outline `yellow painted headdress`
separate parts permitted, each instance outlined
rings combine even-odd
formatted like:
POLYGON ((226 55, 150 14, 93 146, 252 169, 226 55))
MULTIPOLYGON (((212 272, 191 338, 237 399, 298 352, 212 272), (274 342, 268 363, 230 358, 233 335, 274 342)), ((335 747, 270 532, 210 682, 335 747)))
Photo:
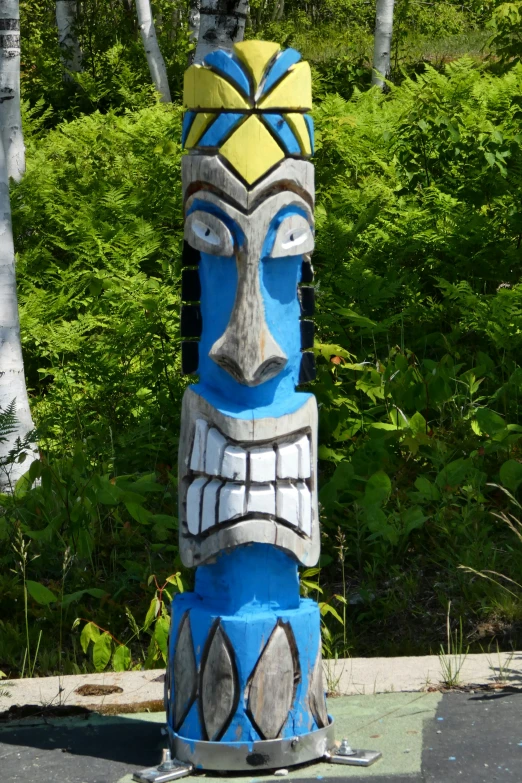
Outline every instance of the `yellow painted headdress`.
POLYGON ((301 55, 294 49, 280 50, 279 44, 261 41, 247 41, 234 46, 233 53, 220 49, 207 55, 202 64, 189 67, 185 73, 184 88, 184 115, 182 140, 185 148, 207 154, 220 153, 248 185, 252 185, 285 157, 307 158, 313 154, 313 121, 307 113, 311 108, 311 78, 309 65, 301 60, 301 55))

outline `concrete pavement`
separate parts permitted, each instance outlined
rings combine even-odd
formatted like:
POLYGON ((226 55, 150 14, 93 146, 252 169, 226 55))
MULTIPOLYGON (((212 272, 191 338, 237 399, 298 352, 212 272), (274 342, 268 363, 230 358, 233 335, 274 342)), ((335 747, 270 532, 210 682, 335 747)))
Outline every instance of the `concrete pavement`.
MULTIPOLYGON (((377 783, 484 783, 522 780, 522 692, 512 688, 496 692, 454 693, 393 693, 329 699, 329 710, 336 720, 337 738, 347 737, 353 746, 382 750, 383 758, 371 767, 364 769, 318 763, 290 771, 287 778, 295 783, 318 780, 335 783, 343 778, 358 783, 370 778, 377 783)), ((31 719, 5 724, 0 727, 0 767, 2 780, 16 783, 130 783, 133 770, 157 763, 165 740, 160 731, 164 718, 163 712, 122 716, 105 716, 94 714, 81 718, 49 719, 31 719)), ((273 775, 234 775, 234 782, 263 783, 275 779, 273 775)), ((210 783, 225 783, 228 778, 200 774, 210 783)))
MULTIPOLYGON (((501 683, 522 687, 522 652, 506 653, 476 654, 465 656, 429 656, 394 658, 342 659, 324 662, 325 685, 329 691, 344 695, 369 695, 378 693, 423 691, 438 686, 445 678, 449 667, 456 673, 459 684, 466 686, 471 684, 494 685, 501 683)), ((160 710, 163 697, 163 671, 155 670, 26 679, 0 683, 0 714, 14 705, 32 704, 41 705, 76 705, 112 713, 160 710)))

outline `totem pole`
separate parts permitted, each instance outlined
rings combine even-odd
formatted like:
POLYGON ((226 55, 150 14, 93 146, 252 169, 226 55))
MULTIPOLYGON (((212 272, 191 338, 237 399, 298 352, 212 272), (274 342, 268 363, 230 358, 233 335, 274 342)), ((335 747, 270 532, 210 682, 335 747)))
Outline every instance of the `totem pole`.
POLYGON ((182 159, 185 235, 182 281, 182 371, 199 374, 200 381, 186 390, 183 401, 179 457, 179 528, 181 557, 186 566, 197 568, 194 592, 176 595, 173 605, 165 697, 170 750, 177 768, 229 771, 275 769, 323 758, 334 747, 333 720, 328 716, 323 685, 319 609, 314 601, 300 597, 297 565, 314 566, 319 558, 320 538, 317 498, 317 407, 314 395, 295 389, 314 377, 313 328, 314 288, 310 254, 314 246, 314 169, 309 160, 313 150, 310 67, 293 48, 282 51, 276 43, 250 41, 208 54, 201 65, 192 65, 185 73, 183 143, 189 153, 182 159))

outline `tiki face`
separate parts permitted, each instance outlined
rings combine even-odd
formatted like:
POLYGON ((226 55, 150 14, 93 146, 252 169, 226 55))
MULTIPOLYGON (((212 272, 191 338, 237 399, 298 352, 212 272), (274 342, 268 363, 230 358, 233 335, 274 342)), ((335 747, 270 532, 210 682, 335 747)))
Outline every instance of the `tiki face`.
MULTIPOLYGON (((311 152, 311 122, 303 112, 309 105, 309 71, 293 49, 281 53, 277 45, 252 41, 238 46, 234 55, 215 51, 202 65, 188 69, 184 93, 189 109, 185 121, 185 145, 193 151, 183 159, 183 182, 185 205, 185 239, 189 262, 199 263, 200 311, 191 306, 185 311, 201 315, 202 329, 198 348, 200 382, 185 394, 180 449, 180 536, 182 557, 187 565, 199 565, 223 550, 252 542, 274 544, 308 565, 317 560, 319 548, 316 489, 316 405, 313 396, 295 391, 296 385, 307 379, 311 355, 301 350, 312 346, 312 323, 300 317, 309 313, 309 289, 300 288, 301 281, 310 279, 309 255, 314 245, 313 205, 314 199, 313 165, 305 159, 311 152)), ((185 357, 194 355, 195 343, 185 346, 185 357)))

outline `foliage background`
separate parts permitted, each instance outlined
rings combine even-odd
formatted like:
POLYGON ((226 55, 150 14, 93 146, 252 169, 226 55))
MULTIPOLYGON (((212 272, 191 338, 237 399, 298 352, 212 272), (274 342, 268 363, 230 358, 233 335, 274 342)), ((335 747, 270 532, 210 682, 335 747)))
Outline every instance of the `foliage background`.
MULTIPOLYGON (((522 612, 518 595, 458 568, 491 569, 516 580, 522 567, 522 549, 508 527, 494 515, 509 503, 499 484, 517 495, 522 479, 520 451, 522 374, 518 359, 522 337, 521 243, 522 239, 522 73, 514 30, 519 6, 421 4, 399 0, 393 82, 385 95, 368 88, 373 8, 359 0, 306 5, 253 3, 248 34, 300 47, 313 64, 315 87, 317 210, 317 351, 323 553, 319 570, 306 573, 304 589, 322 600, 326 654, 388 655, 436 652, 445 635, 448 600, 472 647, 520 645, 522 612)), ((87 0, 80 30, 86 70, 64 82, 48 0, 26 0, 22 5, 24 125, 28 150, 27 175, 12 191, 20 311, 26 372, 43 455, 9 497, 0 499, 0 669, 10 675, 163 665, 170 597, 190 585, 193 575, 181 568, 176 547, 176 457, 181 395, 188 381, 179 374, 178 289, 182 226, 180 183, 180 83, 190 47, 186 6, 161 2, 154 7, 174 97, 173 105, 160 105, 152 91, 131 5, 87 0)))

